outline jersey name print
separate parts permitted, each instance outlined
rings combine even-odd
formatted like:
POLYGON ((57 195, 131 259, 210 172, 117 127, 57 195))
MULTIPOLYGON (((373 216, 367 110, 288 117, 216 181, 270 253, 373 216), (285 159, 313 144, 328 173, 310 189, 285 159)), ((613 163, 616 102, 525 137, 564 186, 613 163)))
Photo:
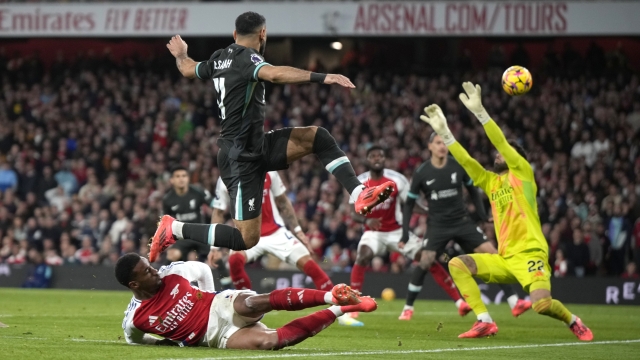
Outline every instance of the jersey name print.
POLYGON ((215 87, 222 129, 219 141, 221 145, 229 148, 229 158, 240 161, 251 161, 260 159, 264 140, 265 96, 265 86, 258 78, 258 72, 261 67, 269 64, 253 49, 236 44, 232 44, 226 48, 215 51, 208 61, 201 62, 196 65, 196 76, 202 79, 211 79, 215 87))

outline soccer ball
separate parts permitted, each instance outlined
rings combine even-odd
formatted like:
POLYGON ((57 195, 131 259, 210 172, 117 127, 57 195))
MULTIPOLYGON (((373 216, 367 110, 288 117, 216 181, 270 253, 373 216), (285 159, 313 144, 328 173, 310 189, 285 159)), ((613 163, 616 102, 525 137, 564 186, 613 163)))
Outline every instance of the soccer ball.
POLYGON ((386 301, 391 301, 395 299, 396 295, 395 296, 395 291, 391 288, 386 288, 382 291, 381 295, 382 299, 386 301))
POLYGON ((527 93, 531 88, 533 84, 532 76, 530 72, 525 68, 521 66, 511 66, 503 73, 502 78, 502 87, 506 93, 512 96, 519 96, 527 93))

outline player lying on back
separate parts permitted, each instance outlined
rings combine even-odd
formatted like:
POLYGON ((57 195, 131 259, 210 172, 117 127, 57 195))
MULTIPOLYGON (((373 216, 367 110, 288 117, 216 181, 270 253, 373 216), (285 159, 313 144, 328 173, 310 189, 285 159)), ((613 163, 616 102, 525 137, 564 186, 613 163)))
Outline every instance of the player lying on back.
MULTIPOLYGON (((402 237, 397 247, 402 248, 409 238, 409 222, 420 192, 428 198, 429 212, 427 232, 419 258, 419 264, 414 270, 409 284, 406 302, 399 320, 410 320, 414 311, 414 303, 421 290, 427 271, 431 270, 435 280, 447 291, 455 302, 460 315, 464 316, 472 310, 460 296, 452 280, 436 259, 436 256, 443 253, 448 242, 453 239, 466 253, 497 253, 496 249, 470 217, 465 206, 462 187, 465 186, 475 205, 479 217, 486 221, 487 216, 478 190, 458 162, 449 156, 448 150, 441 137, 434 132, 430 137, 428 147, 431 153, 431 158, 419 167, 413 177, 404 207, 402 221, 403 226, 402 237), (440 283, 443 276, 441 271, 449 282, 440 283)), ((531 308, 531 302, 518 298, 512 285, 500 284, 514 316, 518 316, 531 308)))
POLYGON ((462 85, 466 93, 460 94, 460 99, 482 124, 490 140, 498 151, 494 163, 494 171, 487 171, 457 142, 447 125, 446 119, 439 106, 434 104, 424 109, 426 113, 420 118, 431 125, 442 138, 452 154, 473 180, 475 185, 483 189, 490 199, 498 245, 498 254, 473 254, 456 257, 449 262, 449 269, 456 284, 478 318, 471 330, 458 336, 462 338, 482 337, 496 334, 498 330, 481 299, 480 291, 473 276, 489 283, 520 283, 525 291, 530 294, 533 309, 538 313, 563 321, 580 340, 589 341, 593 339, 593 333, 559 301, 551 298, 550 269, 548 262, 548 245, 541 229, 536 200, 537 188, 532 167, 527 160, 525 151, 516 142, 508 142, 499 127, 489 116, 481 103, 481 86, 466 82, 462 85))
POLYGON ((207 265, 197 262, 175 262, 156 271, 146 259, 132 252, 120 258, 116 264, 115 273, 118 282, 130 289, 134 295, 128 307, 122 324, 126 340, 130 344, 173 345, 255 350, 274 350, 294 345, 318 333, 333 323, 337 316, 353 311, 373 311, 378 307, 373 299, 360 296, 344 284, 336 285, 331 292, 309 289, 287 288, 260 295, 248 290, 227 290, 215 293, 211 272, 207 265), (290 322, 277 329, 270 329, 260 322, 265 313, 275 310, 295 311, 326 304, 333 305, 328 308, 290 322), (159 339, 148 334, 156 334, 164 339, 159 339), (198 287, 192 286, 190 282, 198 282, 198 287))
MULTIPOLYGON (((257 245, 250 249, 243 251, 232 251, 229 260, 230 272, 234 287, 239 290, 246 289, 251 289, 251 281, 245 270, 245 264, 256 260, 265 254, 271 254, 286 263, 295 266, 311 278, 317 289, 327 291, 335 286, 329 277, 311 257, 308 240, 301 228, 292 205, 286 194, 286 189, 277 171, 267 172, 264 186, 262 204, 261 238, 257 245), (283 222, 294 232, 295 236, 283 226, 283 222)), ((230 199, 227 188, 221 178, 218 179, 215 192, 215 198, 212 204, 213 210, 212 223, 223 223, 225 213, 230 206, 230 199)), ((362 323, 347 316, 341 316, 337 319, 341 325, 354 326, 362 326, 362 323)))

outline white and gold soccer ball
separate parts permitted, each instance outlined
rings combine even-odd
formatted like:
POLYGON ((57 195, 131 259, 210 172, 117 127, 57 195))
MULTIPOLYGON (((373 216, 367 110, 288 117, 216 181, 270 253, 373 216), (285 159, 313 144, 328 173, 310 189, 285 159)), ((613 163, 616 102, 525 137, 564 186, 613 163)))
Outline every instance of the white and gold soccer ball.
POLYGON ((504 91, 508 94, 512 96, 519 96, 527 93, 531 88, 533 84, 532 76, 528 69, 521 66, 511 66, 503 73, 502 78, 502 86, 504 91))

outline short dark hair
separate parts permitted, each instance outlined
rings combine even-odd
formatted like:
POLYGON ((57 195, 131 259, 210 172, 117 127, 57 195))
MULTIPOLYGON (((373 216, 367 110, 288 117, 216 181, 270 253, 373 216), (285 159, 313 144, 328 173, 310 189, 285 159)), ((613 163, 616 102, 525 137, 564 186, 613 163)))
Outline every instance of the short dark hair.
POLYGON ((255 12, 246 12, 238 16, 235 22, 236 33, 241 36, 253 34, 266 23, 265 17, 255 12))
POLYGON ((439 135, 434 131, 433 131, 430 136, 429 139, 428 143, 432 143, 434 140, 436 135, 437 136, 439 135))
POLYGON ((525 150, 516 140, 512 139, 508 141, 509 145, 511 145, 524 159, 528 161, 527 153, 525 150))
POLYGON ((187 168, 181 165, 175 165, 170 168, 171 177, 172 176, 173 176, 176 171, 184 171, 188 173, 188 172, 187 168))
POLYGON ((132 281, 133 274, 133 270, 135 267, 142 259, 140 255, 136 253, 128 253, 119 258, 116 264, 115 269, 115 276, 118 282, 124 286, 129 288, 129 282, 132 281))
POLYGON ((383 147, 379 145, 374 145, 367 149, 366 156, 368 156, 371 152, 379 150, 380 151, 382 151, 384 156, 386 157, 386 149, 383 147))

